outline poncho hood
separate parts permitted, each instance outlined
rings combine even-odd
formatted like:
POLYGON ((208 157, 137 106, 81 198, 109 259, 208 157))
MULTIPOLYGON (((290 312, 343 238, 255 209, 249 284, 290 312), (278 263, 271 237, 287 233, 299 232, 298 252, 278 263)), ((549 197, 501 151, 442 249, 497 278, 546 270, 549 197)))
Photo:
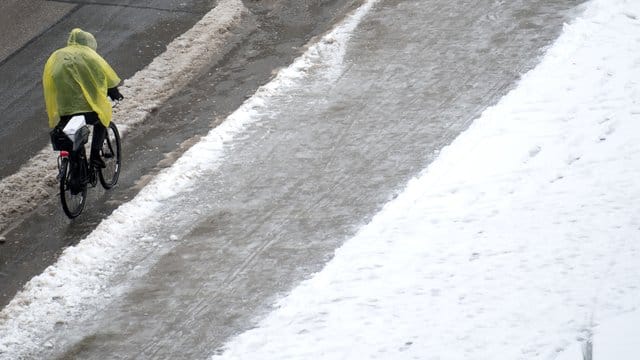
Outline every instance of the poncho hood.
POLYGON ((97 42, 94 36, 90 33, 83 30, 79 28, 74 28, 70 33, 67 43, 68 46, 75 45, 82 45, 87 46, 96 51, 97 49, 97 42))

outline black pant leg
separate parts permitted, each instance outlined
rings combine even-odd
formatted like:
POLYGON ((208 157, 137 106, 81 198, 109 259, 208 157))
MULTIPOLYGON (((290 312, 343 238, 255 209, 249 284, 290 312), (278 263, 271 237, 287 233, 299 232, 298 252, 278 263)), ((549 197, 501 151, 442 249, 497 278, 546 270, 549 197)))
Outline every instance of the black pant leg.
POLYGON ((93 133, 91 147, 91 157, 98 156, 105 138, 106 133, 106 129, 101 123, 99 118, 95 112, 94 112, 84 114, 87 124, 93 125, 93 133))
POLYGON ((106 132, 106 128, 102 125, 99 121, 93 125, 93 134, 91 148, 91 156, 98 156, 105 138, 106 132))

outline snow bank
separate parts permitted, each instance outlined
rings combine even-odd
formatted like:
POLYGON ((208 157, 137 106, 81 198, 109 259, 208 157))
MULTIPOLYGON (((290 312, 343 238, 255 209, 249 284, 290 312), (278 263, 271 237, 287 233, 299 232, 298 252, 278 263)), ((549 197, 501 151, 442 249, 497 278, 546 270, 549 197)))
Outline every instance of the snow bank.
MULTIPOLYGON (((118 294, 118 284, 113 283, 118 275, 131 269, 126 268, 140 254, 151 248, 165 247, 169 249, 178 237, 174 234, 164 234, 158 238, 153 238, 148 235, 153 229, 154 224, 164 220, 162 215, 168 201, 178 194, 188 192, 199 180, 198 176, 204 171, 209 172, 217 168, 230 142, 249 124, 260 118, 269 111, 269 101, 287 89, 299 86, 298 81, 308 73, 320 69, 329 76, 337 76, 350 34, 375 1, 370 1, 346 18, 344 22, 313 45, 289 67, 280 71, 274 80, 261 88, 237 110, 199 142, 191 148, 169 168, 164 170, 144 188, 134 199, 118 208, 87 237, 74 247, 67 248, 55 264, 49 267, 40 275, 33 278, 0 313, 0 359, 12 359, 42 357, 43 352, 57 348, 51 337, 58 327, 88 318, 118 294)), ((144 269, 132 269, 136 272, 144 272, 144 269)))
MULTIPOLYGON (((640 181, 640 1, 595 0, 588 3, 582 16, 566 28, 538 66, 523 77, 518 87, 485 112, 417 178, 338 251, 326 267, 278 303, 278 308, 254 328, 230 341, 215 359, 555 359, 582 359, 581 345, 594 333, 593 352, 596 359, 638 358, 635 351, 608 357, 595 354, 606 354, 607 333, 596 325, 637 310, 640 304, 640 181)), ((640 339, 639 323, 627 320, 626 336, 636 342, 640 339)))
MULTIPOLYGON (((164 53, 157 57, 146 67, 127 80, 121 87, 121 91, 126 98, 114 111, 114 119, 124 137, 128 128, 143 121, 148 115, 197 75, 199 70, 220 58, 225 50, 225 45, 230 39, 232 35, 230 31, 234 26, 238 26, 248 11, 240 0, 221 0, 218 5, 204 16, 194 27, 171 42, 164 53)), ((56 157, 50 146, 46 146, 14 174, 0 181, 0 201, 3 205, 0 211, 0 232, 20 216, 34 209, 45 201, 55 189, 57 170, 56 157)))

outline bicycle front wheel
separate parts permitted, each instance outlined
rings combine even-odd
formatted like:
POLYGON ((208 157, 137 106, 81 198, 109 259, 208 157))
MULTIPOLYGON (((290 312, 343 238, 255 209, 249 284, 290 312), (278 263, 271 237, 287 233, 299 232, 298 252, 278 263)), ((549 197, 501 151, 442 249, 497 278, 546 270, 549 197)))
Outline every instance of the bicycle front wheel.
POLYGON ((109 189, 116 185, 119 177, 121 161, 121 142, 119 132, 115 124, 111 122, 108 128, 101 151, 101 157, 105 163, 106 167, 99 170, 99 178, 102 185, 105 189, 109 189))
POLYGON ((68 158, 62 158, 60 166, 60 197, 63 209, 66 215, 70 218, 76 218, 82 211, 86 202, 87 186, 82 184, 79 171, 74 171, 73 167, 78 165, 71 164, 68 158))

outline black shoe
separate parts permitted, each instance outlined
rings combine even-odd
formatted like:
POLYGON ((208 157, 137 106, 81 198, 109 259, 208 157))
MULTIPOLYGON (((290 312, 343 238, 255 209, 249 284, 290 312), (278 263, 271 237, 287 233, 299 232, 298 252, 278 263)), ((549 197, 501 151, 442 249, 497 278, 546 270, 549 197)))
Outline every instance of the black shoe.
POLYGON ((102 158, 98 156, 96 157, 92 157, 90 161, 90 162, 94 167, 99 168, 106 168, 106 165, 102 158))

